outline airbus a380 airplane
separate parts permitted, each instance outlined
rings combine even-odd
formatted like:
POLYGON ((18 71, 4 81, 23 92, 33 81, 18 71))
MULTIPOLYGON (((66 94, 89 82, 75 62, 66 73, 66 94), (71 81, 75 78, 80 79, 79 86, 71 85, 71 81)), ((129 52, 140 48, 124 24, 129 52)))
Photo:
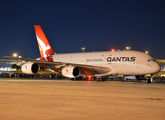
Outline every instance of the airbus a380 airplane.
POLYGON ((81 76, 87 76, 96 77, 114 75, 133 75, 137 77, 141 75, 152 74, 159 72, 160 68, 160 66, 158 62, 152 57, 150 55, 140 51, 127 50, 110 52, 112 51, 98 52, 90 52, 78 53, 56 54, 54 51, 52 47, 44 33, 40 25, 36 25, 34 26, 35 30, 37 39, 40 52, 41 56, 39 59, 40 60, 22 58, 14 59, 15 60, 9 59, 0 59, 0 62, 13 62, 20 66, 21 66, 22 73, 23 72, 27 74, 33 74, 37 73, 40 69, 40 66, 45 65, 50 66, 48 67, 54 68, 54 67, 62 69, 62 75, 66 77, 73 78, 75 78, 81 76))

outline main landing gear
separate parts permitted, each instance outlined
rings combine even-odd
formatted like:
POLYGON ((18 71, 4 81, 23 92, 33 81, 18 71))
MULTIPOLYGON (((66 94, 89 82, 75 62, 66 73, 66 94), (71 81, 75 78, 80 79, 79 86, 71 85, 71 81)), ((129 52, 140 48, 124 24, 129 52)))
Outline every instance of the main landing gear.
POLYGON ((75 78, 71 78, 72 81, 77 81, 75 80, 80 81, 105 81, 105 77, 90 77, 92 76, 86 77, 80 77, 82 76, 75 78))
POLYGON ((99 77, 101 78, 96 78, 97 81, 105 81, 105 77, 99 77))
POLYGON ((148 79, 146 79, 146 83, 151 83, 151 77, 148 77, 148 79))

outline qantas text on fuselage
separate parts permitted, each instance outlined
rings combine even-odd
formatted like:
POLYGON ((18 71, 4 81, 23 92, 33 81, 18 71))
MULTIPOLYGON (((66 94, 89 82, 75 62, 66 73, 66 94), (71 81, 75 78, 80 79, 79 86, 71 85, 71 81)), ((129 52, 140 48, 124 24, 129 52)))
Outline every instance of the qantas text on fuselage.
POLYGON ((122 62, 131 61, 131 62, 135 61, 136 57, 108 57, 107 60, 109 62, 122 62))

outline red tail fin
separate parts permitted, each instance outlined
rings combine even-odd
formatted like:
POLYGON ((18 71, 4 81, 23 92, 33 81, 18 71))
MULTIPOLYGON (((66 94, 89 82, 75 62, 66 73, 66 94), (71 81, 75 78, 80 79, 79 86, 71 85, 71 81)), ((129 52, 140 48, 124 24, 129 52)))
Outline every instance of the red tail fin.
MULTIPOLYGON (((52 47, 43 31, 40 25, 36 25, 34 26, 37 39, 40 53, 41 57, 41 59, 45 59, 49 61, 48 58, 49 58, 53 55, 55 54, 55 53, 52 47)), ((51 59, 50 61, 52 61, 51 59)))

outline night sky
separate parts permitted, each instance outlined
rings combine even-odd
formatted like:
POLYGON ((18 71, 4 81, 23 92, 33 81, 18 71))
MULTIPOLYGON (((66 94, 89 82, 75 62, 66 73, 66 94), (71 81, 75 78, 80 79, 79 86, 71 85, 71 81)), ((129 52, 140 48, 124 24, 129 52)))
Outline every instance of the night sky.
POLYGON ((25 53, 28 58, 33 58, 40 57, 39 51, 34 29, 34 25, 41 25, 45 33, 56 53, 64 53, 81 52, 81 47, 86 47, 86 52, 97 51, 108 51, 112 48, 116 49, 125 49, 126 46, 130 46, 132 50, 148 51, 154 58, 159 59, 165 59, 165 0, 0 0, 0 58, 3 58, 3 56, 10 56, 14 53, 24 56, 25 53))

